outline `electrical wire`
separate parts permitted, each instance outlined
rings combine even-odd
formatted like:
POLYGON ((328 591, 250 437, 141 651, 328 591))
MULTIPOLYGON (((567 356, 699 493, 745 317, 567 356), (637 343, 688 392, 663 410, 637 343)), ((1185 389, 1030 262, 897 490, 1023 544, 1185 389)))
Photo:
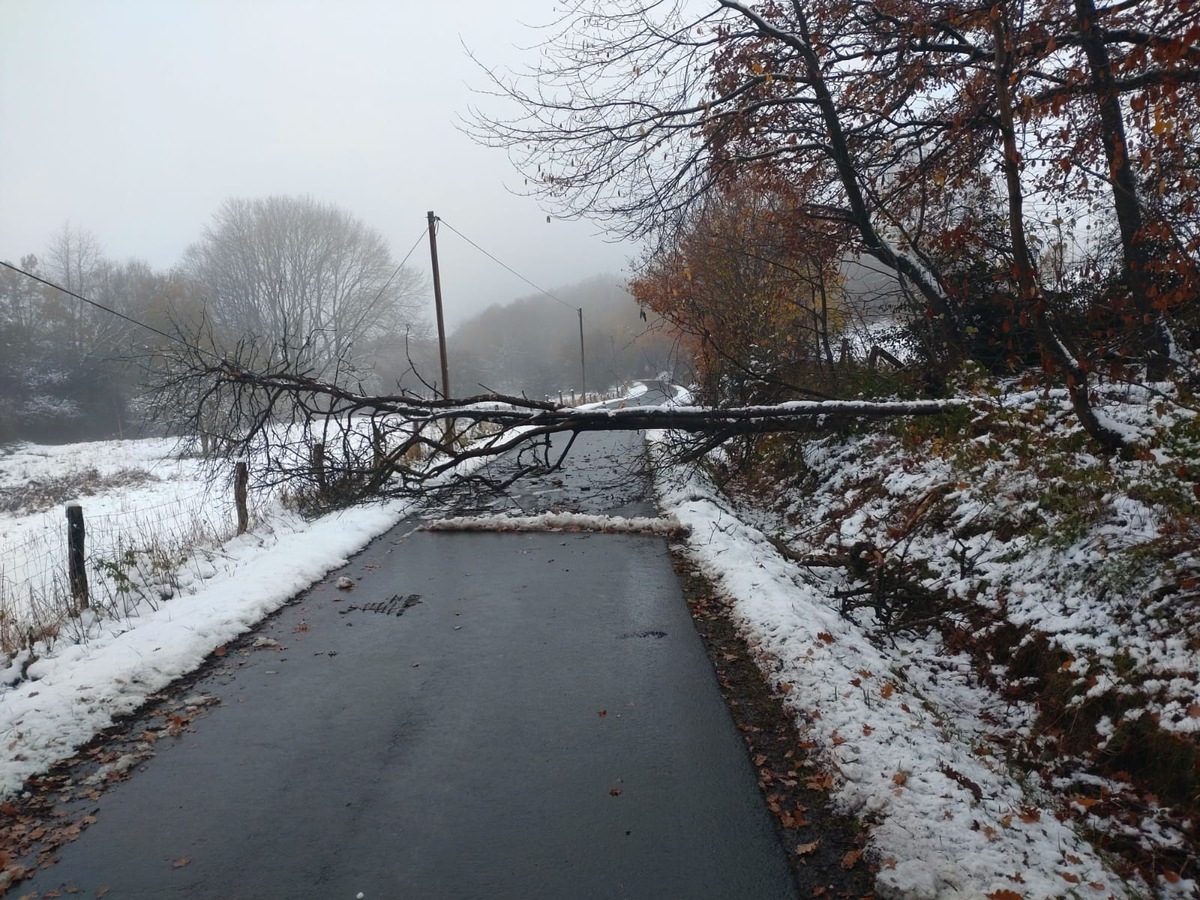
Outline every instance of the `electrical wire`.
POLYGON ((580 307, 573 306, 555 295, 536 284, 499 259, 494 255, 463 234, 439 216, 436 221, 442 222, 449 229, 477 250, 531 287, 573 312, 582 311, 580 307))
POLYGON ((400 262, 376 295, 369 308, 373 308, 375 304, 383 294, 391 283, 399 273, 428 231, 428 226, 421 231, 418 237, 404 257, 400 262))
POLYGON ((219 355, 190 344, 177 335, 173 335, 126 315, 100 303, 83 296, 60 285, 22 269, 6 261, 0 260, 0 265, 28 278, 117 317, 139 327, 179 344, 191 351, 220 361, 219 355))
MULTIPOLYGON (((25 270, 6 261, 0 260, 0 265, 10 270, 132 324, 180 345, 193 352, 217 361, 221 360, 220 355, 191 344, 179 336, 171 334, 68 289, 56 283, 25 270)), ((380 289, 373 302, 377 301, 401 270, 426 234, 427 229, 424 228, 410 249, 380 289)))

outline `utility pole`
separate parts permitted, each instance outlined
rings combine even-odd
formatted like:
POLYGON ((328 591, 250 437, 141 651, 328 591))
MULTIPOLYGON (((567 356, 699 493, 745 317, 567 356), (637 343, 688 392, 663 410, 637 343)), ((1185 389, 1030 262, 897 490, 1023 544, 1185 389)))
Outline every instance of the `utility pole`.
POLYGON ((441 378, 441 391, 443 398, 449 399, 450 395, 446 341, 436 237, 436 224, 438 220, 433 211, 428 211, 428 228, 432 265, 433 281, 440 356, 441 378))
POLYGON ((586 404, 586 366, 584 350, 583 315, 583 309, 578 307, 580 340, 581 368, 582 390, 583 400, 586 404))

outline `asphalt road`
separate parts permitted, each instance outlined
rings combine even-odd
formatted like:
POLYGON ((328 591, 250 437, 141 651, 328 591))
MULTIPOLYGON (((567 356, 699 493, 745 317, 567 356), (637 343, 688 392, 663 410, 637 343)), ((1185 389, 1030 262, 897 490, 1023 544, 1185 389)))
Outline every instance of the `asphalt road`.
MULTIPOLYGON (((796 888, 748 760, 686 609, 662 538, 598 534, 431 533, 406 520, 229 651, 184 689, 197 711, 178 737, 160 740, 152 757, 101 796, 92 825, 60 852, 61 860, 14 889, 17 896, 69 890, 110 898, 524 898, 795 898, 796 888), (343 573, 356 581, 350 592, 334 587, 343 573)), ((574 458, 579 469, 523 488, 518 507, 646 512, 642 479, 613 471, 641 455, 638 435, 593 435, 574 458)))

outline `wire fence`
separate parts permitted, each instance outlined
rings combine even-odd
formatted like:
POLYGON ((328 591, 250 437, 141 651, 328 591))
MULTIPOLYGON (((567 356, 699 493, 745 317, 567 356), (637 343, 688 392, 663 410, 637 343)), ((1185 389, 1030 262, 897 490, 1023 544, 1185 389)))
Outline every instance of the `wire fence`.
MULTIPOLYGON (((187 591, 197 582, 214 575, 222 544, 237 534, 237 514, 233 486, 207 484, 198 478, 167 477, 148 488, 138 488, 80 498, 84 525, 83 547, 87 594, 82 598, 70 575, 68 525, 64 504, 0 516, 0 656, 10 656, 34 642, 87 631, 79 620, 86 607, 91 616, 120 621, 187 591)), ((251 508, 251 517, 260 518, 258 508, 251 508)))

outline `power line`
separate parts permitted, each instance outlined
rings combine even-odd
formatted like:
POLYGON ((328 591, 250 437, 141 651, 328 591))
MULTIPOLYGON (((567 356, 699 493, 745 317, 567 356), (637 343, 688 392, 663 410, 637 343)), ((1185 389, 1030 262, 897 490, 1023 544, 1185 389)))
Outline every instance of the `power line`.
MULTIPOLYGON (((573 306, 530 280, 469 238, 439 216, 437 220, 481 253, 536 290, 573 312, 578 311, 582 314, 582 318, 594 329, 599 328, 591 321, 590 316, 583 312, 581 307, 573 306)), ((621 347, 622 352, 652 331, 648 326, 621 347)))
POLYGON ((473 247, 512 274, 533 288, 575 313, 579 308, 568 303, 533 282, 464 235, 443 219, 439 217, 440 222, 473 247))
POLYGON ((219 356, 203 349, 190 344, 177 335, 172 335, 146 323, 138 320, 50 281, 11 264, 6 261, 0 260, 0 265, 28 278, 117 317, 139 327, 179 344, 193 352, 208 356, 220 360, 219 356))
POLYGON ((426 234, 427 228, 422 230, 406 255, 396 267, 391 275, 380 289, 372 302, 371 307, 373 308, 375 304, 383 294, 391 283, 399 273, 426 234))

